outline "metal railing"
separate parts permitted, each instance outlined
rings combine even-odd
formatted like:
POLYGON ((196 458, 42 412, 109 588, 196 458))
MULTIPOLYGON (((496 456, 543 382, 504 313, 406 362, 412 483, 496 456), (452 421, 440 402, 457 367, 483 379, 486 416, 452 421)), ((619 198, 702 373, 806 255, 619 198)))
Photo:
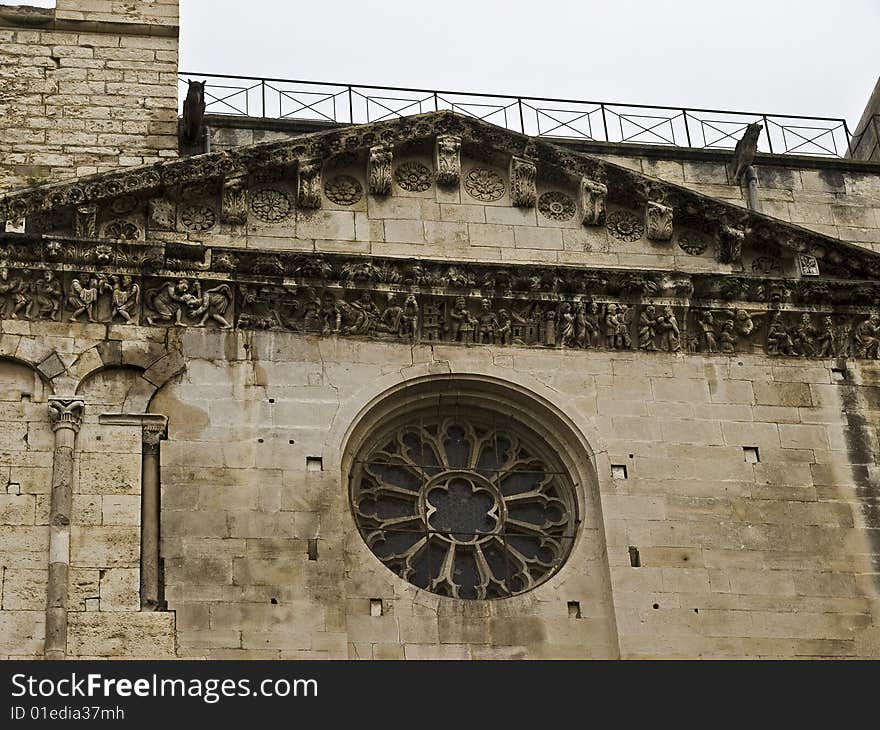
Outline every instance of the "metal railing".
POLYGON ((732 149, 750 122, 763 124, 758 149, 767 153, 846 157, 853 141, 845 119, 618 103, 406 88, 196 73, 179 74, 180 101, 186 96, 187 81, 205 81, 206 113, 345 124, 373 122, 439 110, 449 110, 532 136, 561 139, 721 149, 732 149))

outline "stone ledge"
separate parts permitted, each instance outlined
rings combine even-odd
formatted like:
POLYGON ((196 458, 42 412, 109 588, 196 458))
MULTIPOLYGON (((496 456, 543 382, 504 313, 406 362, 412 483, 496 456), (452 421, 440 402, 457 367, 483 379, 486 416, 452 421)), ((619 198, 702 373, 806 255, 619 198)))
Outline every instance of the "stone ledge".
POLYGON ((100 33, 126 35, 137 35, 178 38, 179 34, 179 25, 156 25, 133 22, 85 21, 57 18, 54 10, 27 6, 0 8, 0 27, 33 29, 83 33, 100 33))

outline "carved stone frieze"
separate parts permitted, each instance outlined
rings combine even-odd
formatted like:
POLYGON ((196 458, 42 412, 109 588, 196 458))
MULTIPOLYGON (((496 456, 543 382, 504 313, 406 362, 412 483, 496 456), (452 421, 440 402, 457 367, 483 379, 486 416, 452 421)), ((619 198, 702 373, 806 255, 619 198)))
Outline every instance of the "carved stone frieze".
POLYGON ((367 178, 369 194, 383 196, 390 194, 392 187, 392 169, 393 149, 392 145, 373 145, 369 150, 367 161, 367 178))
POLYGON ((808 279, 714 273, 677 274, 668 272, 390 259, 362 256, 213 248, 190 244, 105 243, 6 234, 0 238, 0 319, 12 319, 253 329, 277 329, 308 334, 404 340, 585 349, 637 349, 648 352, 724 354, 758 352, 780 357, 880 357, 880 314, 868 304, 880 300, 880 282, 815 277, 808 279), (6 265, 10 250, 38 251, 36 263, 6 265), (38 260, 48 242, 60 244, 59 261, 38 260))
POLYGON ((435 149, 435 170, 436 180, 439 185, 448 187, 458 185, 461 177, 461 163, 460 154, 462 141, 460 136, 448 134, 440 134, 436 136, 435 149))
POLYGON ((297 204, 298 208, 316 209, 321 207, 322 197, 321 193, 322 187, 322 161, 318 159, 300 161, 297 174, 297 204))
POLYGON ((515 156, 511 158, 509 170, 510 198, 511 205, 518 207, 530 208, 535 206, 537 199, 536 179, 538 170, 533 162, 515 156))

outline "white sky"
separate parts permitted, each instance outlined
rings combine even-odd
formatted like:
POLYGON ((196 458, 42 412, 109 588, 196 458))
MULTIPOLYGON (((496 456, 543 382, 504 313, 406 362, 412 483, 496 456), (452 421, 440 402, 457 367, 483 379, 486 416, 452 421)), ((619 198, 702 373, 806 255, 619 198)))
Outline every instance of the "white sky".
MULTIPOLYGON (((844 117, 855 126, 880 72, 877 50, 880 33, 879 0, 728 0, 725 4, 708 0, 544 0, 540 2, 468 0, 384 0, 380 2, 360 0, 181 0, 181 70, 189 71, 596 100, 821 116, 844 117)), ((33 0, 30 4, 55 4, 33 0)))

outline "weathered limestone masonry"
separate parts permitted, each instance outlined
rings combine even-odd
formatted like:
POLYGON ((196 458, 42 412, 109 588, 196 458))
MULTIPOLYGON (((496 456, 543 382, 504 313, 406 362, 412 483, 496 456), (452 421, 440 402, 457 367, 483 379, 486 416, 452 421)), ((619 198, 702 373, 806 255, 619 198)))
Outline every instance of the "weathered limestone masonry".
POLYGON ((0 351, 4 403, 0 475, 6 483, 0 532, 0 645, 5 656, 158 656, 234 658, 866 657, 880 654, 880 529, 877 488, 880 402, 880 254, 609 161, 443 112, 239 148, 14 192, 0 199, 0 219, 24 218, 26 232, 0 236, 0 351), (51 397, 84 403, 80 434, 59 444, 45 407, 51 397), (65 474, 73 454, 69 529, 52 489, 65 474), (66 559, 67 591, 56 592, 66 559))
POLYGON ((0 7, 0 192, 7 190, 162 160, 177 156, 177 100, 178 0, 123 2, 116 0, 58 0, 55 10, 23 7, 0 7))

